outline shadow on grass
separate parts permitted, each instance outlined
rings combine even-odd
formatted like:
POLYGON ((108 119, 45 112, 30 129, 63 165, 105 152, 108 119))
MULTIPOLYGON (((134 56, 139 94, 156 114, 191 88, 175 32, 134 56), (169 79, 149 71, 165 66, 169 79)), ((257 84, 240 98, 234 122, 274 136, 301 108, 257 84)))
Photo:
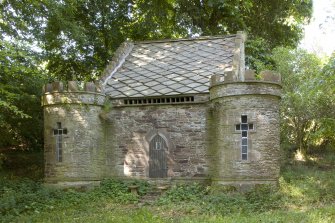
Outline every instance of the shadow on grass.
POLYGON ((34 180, 40 180, 43 178, 44 164, 43 151, 39 150, 40 151, 26 151, 6 149, 1 149, 0 152, 2 158, 2 164, 0 168, 0 177, 6 177, 10 179, 14 179, 27 178, 34 180))

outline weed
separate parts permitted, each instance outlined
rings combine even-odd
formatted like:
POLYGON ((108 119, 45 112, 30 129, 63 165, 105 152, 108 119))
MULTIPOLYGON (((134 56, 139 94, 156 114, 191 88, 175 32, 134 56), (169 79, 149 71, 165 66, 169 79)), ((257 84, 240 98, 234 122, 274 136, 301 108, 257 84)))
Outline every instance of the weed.
MULTIPOLYGON (((101 183, 99 188, 95 189, 94 194, 97 195, 111 198, 117 202, 124 203, 134 203, 138 202, 138 196, 135 195, 131 193, 129 193, 129 189, 128 186, 133 183, 120 180, 112 179, 104 179, 101 183)), ((141 193, 146 189, 140 189, 141 193)))
POLYGON ((264 184, 265 185, 258 185, 252 190, 245 194, 245 197, 247 201, 250 206, 250 209, 254 212, 262 212, 272 210, 280 207, 281 203, 281 194, 272 185, 268 185, 264 184))
POLYGON ((206 188, 203 186, 197 183, 192 183, 194 184, 186 184, 176 185, 170 189, 162 196, 160 198, 158 202, 160 204, 167 204, 172 202, 189 201, 195 201, 201 199, 206 193, 206 188))
POLYGON ((335 169, 331 159, 321 159, 315 164, 301 162, 285 166, 282 170, 278 190, 268 185, 261 185, 246 193, 237 193, 234 188, 228 187, 218 191, 214 187, 206 187, 200 184, 182 184, 174 186, 164 193, 154 205, 142 207, 136 203, 150 190, 150 186, 146 181, 134 180, 123 181, 125 180, 106 179, 101 182, 101 186, 85 192, 80 192, 73 190, 66 191, 46 188, 39 182, 21 178, 14 180, 8 177, 0 177, 0 221, 5 222, 132 222, 273 222, 335 222, 335 169), (131 194, 128 188, 132 185, 138 186, 138 195, 131 194))

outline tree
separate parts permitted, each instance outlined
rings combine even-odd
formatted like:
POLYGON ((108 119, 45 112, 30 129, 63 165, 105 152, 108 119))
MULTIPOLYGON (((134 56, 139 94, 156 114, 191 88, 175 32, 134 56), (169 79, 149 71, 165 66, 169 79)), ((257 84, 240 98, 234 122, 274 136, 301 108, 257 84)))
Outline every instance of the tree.
POLYGON ((42 37, 41 27, 42 23, 41 10, 35 10, 42 6, 36 1, 22 2, 24 1, 1 1, 0 6, 1 13, 0 18, 0 83, 0 147, 7 146, 26 148, 40 148, 42 141, 42 113, 39 102, 40 98, 42 84, 46 81, 45 72, 42 68, 43 60, 43 55, 38 48, 38 44, 42 37))
POLYGON ((21 148, 34 147, 40 146, 42 142, 42 114, 39 103, 42 85, 45 80, 43 78, 43 71, 39 66, 39 61, 34 55, 35 53, 28 49, 26 46, 19 42, 11 42, 2 40, 0 43, 0 136, 0 146, 20 146, 21 148))
POLYGON ((306 154, 316 148, 321 148, 331 144, 334 145, 335 134, 332 130, 335 126, 335 115, 334 111, 335 99, 334 92, 335 86, 333 66, 335 65, 333 56, 325 66, 321 59, 314 55, 300 49, 293 50, 286 48, 278 48, 274 50, 273 57, 277 71, 282 74, 283 87, 282 106, 281 114, 282 118, 282 124, 281 128, 282 134, 282 142, 293 145, 304 154, 306 154))
MULTIPOLYGON (((234 34, 241 29, 248 32, 251 41, 262 41, 262 45, 253 43, 252 47, 247 47, 247 51, 251 56, 248 60, 251 67, 257 68, 256 62, 260 60, 266 60, 271 49, 277 46, 296 46, 301 36, 302 28, 301 24, 307 22, 311 15, 312 5, 312 0, 294 0, 290 1, 270 0, 243 1, 233 0, 153 0, 149 1, 143 0, 70 0, 58 1, 48 0, 23 2, 19 1, 14 2, 5 0, 2 8, 8 10, 4 13, 6 21, 24 21, 24 33, 28 33, 39 42, 46 55, 49 74, 58 79, 96 79, 101 73, 117 48, 125 39, 140 40, 185 37, 199 35, 221 35, 234 34)), ((18 22, 12 22, 10 35, 16 30, 20 30, 22 24, 18 22)))
POLYGON ((239 30, 246 30, 249 35, 250 43, 247 47, 249 67, 258 68, 263 65, 274 66, 269 53, 273 47, 283 45, 296 46, 301 34, 301 24, 307 21, 311 14, 311 0, 293 0, 289 1, 271 0, 244 0, 115 0, 40 0, 18 1, 4 0, 0 2, 1 66, 0 102, 2 130, 6 134, 6 139, 2 144, 10 144, 9 139, 19 142, 41 141, 38 135, 31 134, 29 130, 30 122, 41 123, 41 112, 38 108, 40 88, 43 81, 56 79, 61 80, 89 80, 98 79, 115 51, 122 42, 128 39, 135 40, 141 40, 186 37, 204 35, 219 35, 234 34, 239 30), (34 140, 26 141, 31 135, 34 140), (22 128, 23 123, 27 123, 26 128, 22 128))

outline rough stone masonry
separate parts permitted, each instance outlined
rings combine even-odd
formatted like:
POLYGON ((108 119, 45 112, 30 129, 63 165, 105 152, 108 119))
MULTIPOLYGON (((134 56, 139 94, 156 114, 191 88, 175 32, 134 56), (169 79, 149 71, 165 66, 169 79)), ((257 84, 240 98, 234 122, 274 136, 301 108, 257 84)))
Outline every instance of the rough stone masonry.
POLYGON ((190 39, 166 40, 142 42, 126 42, 118 49, 100 81, 96 83, 84 83, 72 81, 66 83, 56 82, 45 85, 42 104, 44 110, 45 160, 45 183, 60 185, 79 185, 99 182, 102 178, 131 178, 170 182, 181 181, 209 181, 215 184, 241 187, 265 183, 276 184, 279 174, 279 104, 281 92, 280 76, 270 71, 261 72, 257 78, 253 71, 245 70, 244 45, 246 35, 239 31, 236 35, 190 39))

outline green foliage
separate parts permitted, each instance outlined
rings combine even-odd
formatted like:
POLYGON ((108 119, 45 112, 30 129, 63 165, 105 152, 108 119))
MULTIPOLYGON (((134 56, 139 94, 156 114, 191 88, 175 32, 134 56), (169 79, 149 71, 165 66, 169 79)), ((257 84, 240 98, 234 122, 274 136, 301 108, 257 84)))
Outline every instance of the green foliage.
POLYGON ((314 165, 308 166, 300 164, 300 165, 293 166, 286 168, 283 172, 283 176, 280 180, 281 188, 281 193, 286 204, 293 203, 298 206, 313 205, 321 205, 326 203, 330 203, 334 202, 334 198, 335 188, 334 190, 335 181, 333 180, 332 171, 326 171, 314 165))
POLYGON ((0 179, 0 219, 4 222, 131 222, 271 222, 333 222, 335 218, 335 210, 333 204, 335 202, 334 155, 330 150, 329 154, 318 156, 313 164, 298 163, 283 167, 278 189, 265 185, 261 185, 246 193, 239 193, 235 191, 231 191, 224 193, 211 193, 212 188, 203 186, 199 184, 181 184, 173 187, 160 197, 157 203, 143 207, 137 204, 141 196, 133 196, 128 189, 128 185, 137 185, 146 190, 150 189, 148 183, 144 181, 127 181, 106 179, 101 183, 101 187, 84 192, 80 192, 73 190, 58 190, 43 187, 40 183, 24 179, 14 181, 7 178, 0 179), (332 155, 332 159, 328 158, 332 155))
POLYGON ((262 212, 266 211, 273 210, 281 206, 282 202, 281 199, 282 199, 281 195, 274 186, 270 185, 257 185, 256 187, 245 195, 247 201, 250 205, 252 212, 262 212))
POLYGON ((246 66, 250 69, 251 69, 255 70, 257 74, 258 73, 265 70, 273 70, 274 62, 272 58, 272 49, 270 46, 270 42, 262 38, 256 38, 250 40, 246 42, 246 50, 245 48, 246 54, 246 66))
POLYGON ((25 179, 18 181, 11 181, 3 177, 0 182, 0 192, 1 196, 0 208, 0 212, 3 217, 10 218, 17 216, 23 213, 32 211, 37 212, 48 208, 48 206, 44 206, 41 202, 46 201, 49 199, 55 199, 60 197, 62 195, 55 191, 44 188, 40 184, 30 180, 25 179))
POLYGON ((12 146, 28 148, 32 148, 41 147, 42 142, 42 114, 40 106, 40 99, 42 83, 44 82, 43 71, 39 66, 38 62, 39 58, 22 42, 12 42, 1 40, 0 43, 0 124, 0 147, 7 146, 12 146))
POLYGON ((241 214, 262 212, 271 210, 279 207, 281 203, 280 195, 274 187, 269 185, 260 185, 250 191, 243 194, 238 192, 218 193, 209 194, 202 199, 203 204, 204 208, 202 211, 207 214, 219 214, 225 215, 235 213, 241 213, 241 214))
POLYGON ((96 190, 96 193, 98 193, 105 197, 109 197, 118 202, 125 203, 133 202, 137 202, 139 198, 135 195, 128 192, 130 191, 129 186, 134 186, 134 185, 138 186, 138 193, 141 197, 142 196, 146 194, 150 187, 150 186, 147 182, 138 180, 126 181, 111 179, 106 179, 101 182, 100 190, 96 190))
MULTIPOLYGON (((80 1, 73 0, 55 1, 48 0, 24 2, 20 1, 14 2, 6 0, 1 3, 2 18, 4 22, 0 26, 8 36, 14 36, 37 43, 45 55, 50 76, 59 79, 67 80, 71 79, 92 80, 98 77, 119 45, 127 39, 138 40, 158 39, 205 35, 219 35, 234 34, 240 30, 248 31, 250 39, 257 41, 261 40, 267 43, 259 46, 265 52, 277 46, 296 46, 301 37, 302 29, 301 24, 307 23, 311 15, 312 9, 312 0, 279 1, 275 0, 268 1, 260 0, 255 1, 247 0, 243 1, 203 0, 162 0, 158 1, 128 0, 121 0, 111 1, 107 0, 95 1, 84 0, 80 1)), ((249 51, 254 58, 260 59, 257 54, 258 49, 251 47, 249 51)), ((251 67, 258 66, 251 63, 251 67)))
POLYGON ((2 168, 1 175, 5 176, 11 179, 15 179, 24 177, 35 180, 41 180, 43 177, 43 172, 44 168, 43 164, 43 151, 39 150, 29 151, 25 150, 25 151, 20 150, 9 149, 5 150, 2 150, 2 161, 3 163, 2 168))
POLYGON ((218 194, 212 194, 208 196, 204 199, 204 213, 215 214, 225 215, 235 213, 242 213, 246 207, 247 203, 246 199, 240 194, 229 194, 222 193, 218 194))
POLYGON ((158 205, 172 205, 178 203, 187 203, 191 202, 196 207, 188 207, 191 211, 196 210, 203 214, 218 214, 225 215, 235 213, 253 213, 267 211, 277 208, 281 205, 281 197, 274 187, 267 185, 260 185, 245 194, 234 191, 228 192, 220 192, 210 193, 212 190, 212 186, 206 187, 199 184, 181 184, 173 187, 160 197, 158 201, 158 205))
POLYGON ((127 181, 127 187, 131 186, 135 186, 139 187, 137 189, 139 195, 142 196, 146 195, 152 188, 152 185, 149 184, 147 180, 138 180, 134 179, 136 180, 131 180, 127 181))
POLYGON ((7 1, 0 1, 0 9, 1 13, 0 18, 0 106, 0 147, 12 147, 24 149, 30 148, 41 148, 42 142, 42 112, 40 106, 41 85, 45 82, 45 71, 42 66, 43 58, 37 46, 39 42, 36 37, 41 37, 40 33, 41 27, 39 16, 40 16, 39 9, 41 5, 37 2, 7 1))
POLYGON ((46 212, 51 211, 56 208, 76 208, 85 207, 85 205, 91 202, 109 202, 121 204, 130 204, 138 202, 139 197, 129 192, 128 185, 139 185, 139 196, 144 195, 147 191, 149 187, 148 183, 143 181, 125 181, 109 179, 106 179, 101 182, 101 186, 87 192, 80 192, 72 189, 68 190, 53 189, 44 187, 40 182, 35 182, 28 179, 14 180, 10 180, 7 178, 1 178, 0 183, 0 215, 7 219, 12 219, 23 214, 46 212))
POLYGON ((0 170, 1 172, 3 168, 3 164, 6 159, 6 156, 2 153, 0 153, 0 170))
POLYGON ((186 184, 176 185, 174 186, 170 189, 161 197, 160 198, 158 202, 161 204, 173 202, 174 202, 195 201, 201 199, 206 193, 206 188, 202 185, 195 183, 191 184, 186 184))
POLYGON ((333 57, 324 63, 316 55, 310 54, 302 50, 293 50, 285 48, 276 48, 273 53, 273 59, 277 71, 282 74, 283 89, 283 93, 281 111, 281 119, 282 117, 281 130, 282 142, 287 145, 292 145, 285 147, 290 148, 295 147, 294 151, 298 149, 305 154, 319 148, 325 148, 329 146, 334 148, 334 140, 335 134, 332 130, 335 126, 335 116, 334 109, 335 104, 334 89, 335 89, 334 72, 331 68, 333 63, 333 57))
POLYGON ((39 106, 40 91, 42 84, 48 80, 93 80, 98 79, 119 45, 127 39, 138 40, 173 38, 208 35, 221 35, 234 34, 240 30, 248 31, 250 41, 246 49, 249 56, 247 60, 249 67, 259 70, 266 66, 274 65, 268 55, 274 46, 296 46, 301 36, 302 24, 306 23, 311 16, 312 0, 277 1, 249 0, 242 1, 204 0, 156 0, 152 1, 136 0, 93 0, 66 0, 62 1, 46 0, 18 1, 2 0, 0 4, 0 33, 1 37, 0 46, 0 119, 0 146, 24 146, 28 148, 39 147, 42 139, 42 115, 39 106))

